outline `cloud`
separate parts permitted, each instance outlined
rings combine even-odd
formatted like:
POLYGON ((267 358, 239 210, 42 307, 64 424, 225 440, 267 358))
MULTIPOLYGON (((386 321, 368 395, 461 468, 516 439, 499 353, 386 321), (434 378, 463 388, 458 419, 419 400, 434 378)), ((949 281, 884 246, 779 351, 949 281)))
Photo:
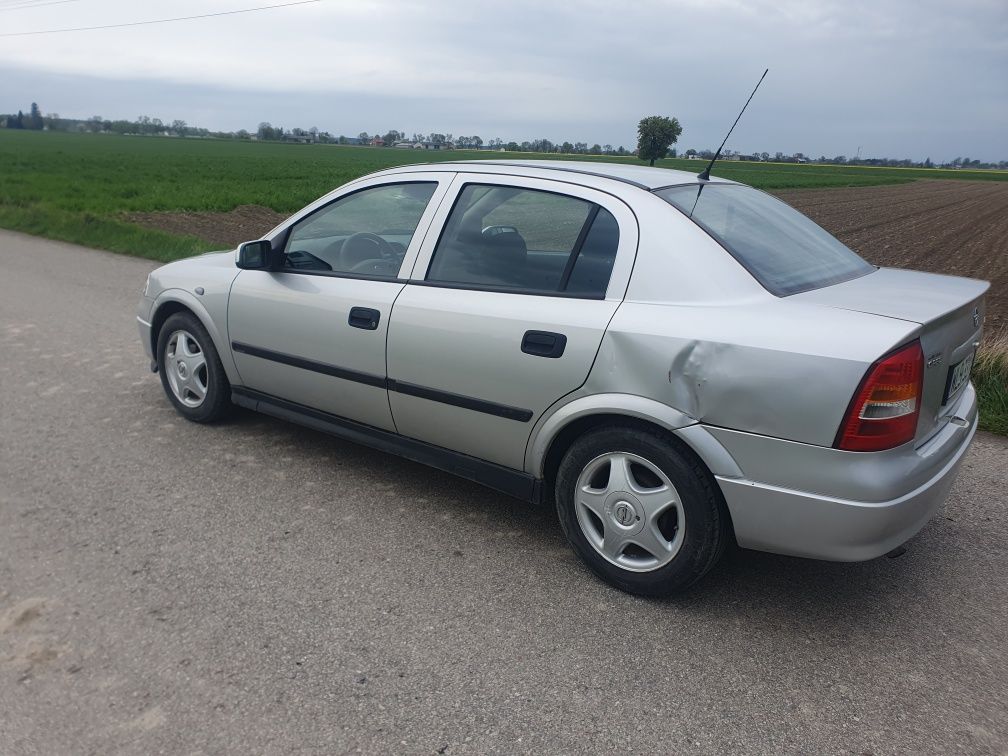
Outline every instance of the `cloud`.
MULTIPOLYGON (((89 111, 134 118, 142 104, 164 102, 157 112, 213 128, 252 127, 261 120, 354 133, 362 129, 394 128, 528 138, 537 136, 632 146, 636 121, 645 114, 672 113, 684 124, 683 145, 716 146, 765 65, 772 71, 730 144, 736 149, 839 154, 864 146, 863 154, 942 158, 963 154, 997 160, 1008 156, 1008 8, 1003 2, 879 2, 695 0, 672 3, 644 0, 623 6, 599 0, 483 2, 344 2, 325 0, 316 4, 209 19, 99 31, 5 38, 0 51, 2 111, 26 106, 23 100, 46 98, 45 107, 69 115, 74 89, 87 89, 93 98, 89 111), (204 106, 207 91, 217 92, 218 108, 204 106)), ((118 0, 92 0, 30 9, 0 10, 0 24, 10 31, 94 25, 231 10, 255 4, 248 0, 183 0, 156 9, 118 0)))

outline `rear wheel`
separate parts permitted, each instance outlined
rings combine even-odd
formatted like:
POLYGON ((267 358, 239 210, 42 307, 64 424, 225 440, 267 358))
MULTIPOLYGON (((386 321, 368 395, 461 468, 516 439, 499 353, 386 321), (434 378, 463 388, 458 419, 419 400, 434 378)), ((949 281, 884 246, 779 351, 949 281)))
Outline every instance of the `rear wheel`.
POLYGON ((607 428, 591 431, 577 440, 568 450, 558 469, 555 497, 562 527, 576 553, 597 575, 626 592, 652 596, 668 595, 687 588, 708 572, 718 560, 731 536, 726 508, 706 469, 672 437, 648 430, 624 428, 607 428))
POLYGON ((166 394, 178 412, 188 419, 197 422, 211 422, 223 416, 230 407, 230 387, 218 354, 207 331, 192 313, 180 312, 170 316, 159 331, 157 352, 160 378, 166 394))

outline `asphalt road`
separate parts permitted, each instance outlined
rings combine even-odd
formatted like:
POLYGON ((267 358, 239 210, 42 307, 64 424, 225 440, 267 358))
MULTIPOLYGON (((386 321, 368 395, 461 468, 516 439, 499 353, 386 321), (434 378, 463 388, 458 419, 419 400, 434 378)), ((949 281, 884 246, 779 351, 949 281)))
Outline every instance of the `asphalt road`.
POLYGON ((725 753, 1008 753, 1008 493, 1008 443, 980 434, 947 504, 901 557, 858 564, 828 564, 740 551, 685 597, 653 602, 624 595, 595 580, 569 553, 553 514, 405 461, 247 412, 212 428, 187 423, 174 413, 140 351, 133 306, 151 263, 0 231, 0 753, 445 753, 528 752, 725 753))

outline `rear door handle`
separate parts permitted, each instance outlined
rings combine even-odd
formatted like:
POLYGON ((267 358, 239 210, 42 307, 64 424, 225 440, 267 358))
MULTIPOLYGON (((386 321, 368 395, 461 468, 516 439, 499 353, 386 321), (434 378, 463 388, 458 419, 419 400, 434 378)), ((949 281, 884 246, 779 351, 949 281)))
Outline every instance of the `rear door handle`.
POLYGON ((549 358, 559 358, 564 352, 567 340, 565 335, 558 333, 542 331, 528 330, 524 335, 521 346, 521 351, 527 354, 549 358))
POLYGON ((380 312, 375 309, 363 307, 352 307, 349 314, 348 324, 352 327, 368 330, 377 330, 380 319, 380 312))

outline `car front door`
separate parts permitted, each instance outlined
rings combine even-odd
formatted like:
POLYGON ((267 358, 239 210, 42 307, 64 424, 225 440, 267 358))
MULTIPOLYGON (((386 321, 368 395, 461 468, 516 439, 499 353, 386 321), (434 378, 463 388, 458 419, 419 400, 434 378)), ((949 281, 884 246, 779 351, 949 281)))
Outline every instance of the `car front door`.
POLYGON ((338 195, 327 197, 302 211, 273 241, 283 247, 282 266, 273 271, 243 270, 232 285, 228 309, 229 338, 239 373, 245 388, 387 430, 394 430, 386 389, 386 336, 392 304, 404 286, 403 275, 411 269, 425 232, 454 174, 448 173, 416 173, 411 176, 368 180, 348 187, 338 195))
POLYGON ((540 415, 562 396, 578 388, 587 378, 606 328, 625 293, 637 245, 638 231, 635 216, 623 202, 603 192, 559 182, 489 174, 459 174, 434 220, 407 285, 395 303, 388 336, 389 402, 400 434, 520 470, 530 432, 540 415))

